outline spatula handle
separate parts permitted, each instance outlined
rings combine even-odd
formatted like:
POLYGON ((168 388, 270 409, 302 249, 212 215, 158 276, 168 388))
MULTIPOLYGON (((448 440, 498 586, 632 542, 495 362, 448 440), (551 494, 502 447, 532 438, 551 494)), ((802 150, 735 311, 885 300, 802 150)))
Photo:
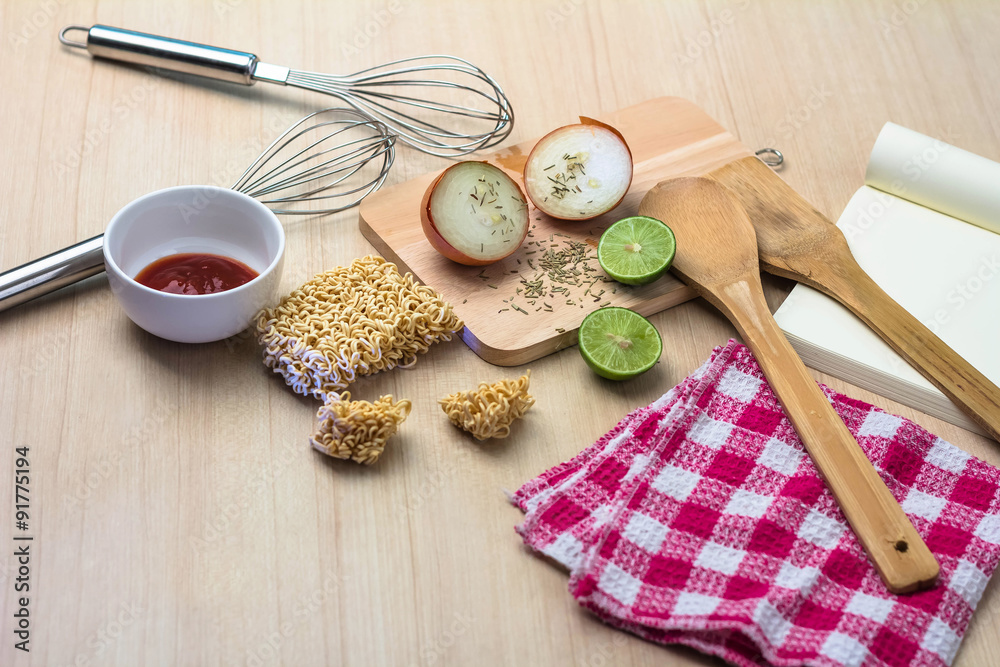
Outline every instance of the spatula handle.
POLYGON ((838 253, 837 265, 813 274, 809 279, 797 278, 839 301, 867 324, 913 367, 923 375, 994 439, 1000 441, 1000 389, 882 290, 854 260, 848 253, 838 253))
POLYGON ((728 315, 750 348, 820 473, 889 590, 895 593, 906 593, 930 586, 938 576, 938 563, 832 406, 823 394, 769 313, 760 285, 743 280, 726 286, 724 303, 714 303, 728 315))

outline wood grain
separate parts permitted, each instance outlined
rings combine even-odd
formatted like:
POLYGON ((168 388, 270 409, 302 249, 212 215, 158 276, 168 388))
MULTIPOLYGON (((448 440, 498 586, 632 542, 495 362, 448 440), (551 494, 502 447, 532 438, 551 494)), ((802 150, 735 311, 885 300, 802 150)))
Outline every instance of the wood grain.
MULTIPOLYGON (((422 233, 419 208, 426 190, 440 172, 426 174, 372 195, 360 205, 359 220, 362 233, 382 254, 442 293, 467 325, 461 337, 475 353, 488 362, 504 366, 521 365, 575 344, 579 325, 595 304, 606 303, 650 315, 691 299, 695 294, 671 275, 648 285, 637 287, 595 281, 597 277, 606 277, 593 253, 602 232, 616 220, 635 214, 639 198, 655 183, 674 176, 700 174, 752 153, 712 118, 688 100, 667 97, 650 100, 604 115, 600 119, 620 131, 633 152, 634 178, 623 203, 610 212, 589 221, 562 221, 546 216, 529 203, 530 236, 517 252, 487 267, 467 267, 448 260, 435 251, 422 233), (546 250, 563 251, 569 242, 586 243, 592 256, 587 262, 594 277, 578 286, 570 286, 570 294, 552 291, 532 304, 516 294, 522 280, 544 279, 547 288, 564 287, 548 280, 537 264, 546 250), (543 309, 542 302, 550 304, 552 311, 543 309)), ((538 139, 515 145, 483 158, 504 168, 520 183, 525 160, 538 139)))
POLYGON ((855 261, 843 233, 761 162, 755 159, 742 159, 711 172, 709 176, 728 187, 748 213, 755 229, 761 266, 765 271, 809 285, 839 301, 864 321, 896 351, 996 440, 1000 440, 1000 389, 885 293, 855 261))
POLYGON ((671 179, 654 186, 640 202, 640 214, 660 219, 672 229, 683 252, 677 256, 671 270, 728 317, 754 355, 809 454, 889 591, 907 594, 933 585, 939 573, 938 563, 828 400, 817 386, 769 312, 760 281, 755 233, 746 211, 730 190, 716 181, 704 177, 671 179))
MULTIPOLYGON (((630 383, 609 383, 593 375, 572 348, 532 362, 531 391, 538 401, 506 441, 480 445, 452 427, 435 402, 439 396, 524 372, 490 366, 459 341, 436 347, 409 371, 398 370, 356 383, 351 393, 368 401, 388 393, 412 399, 415 408, 377 466, 366 468, 328 460, 307 446, 318 403, 295 396, 261 364, 260 351, 249 337, 199 347, 154 340, 131 325, 100 278, 0 314, 0 611, 0 664, 7 666, 100 666, 526 665, 581 666, 723 665, 694 651, 661 647, 607 627, 572 601, 564 573, 526 552, 512 528, 522 518, 502 494, 593 443, 629 411, 648 404, 695 369, 737 330, 713 307, 698 298, 650 317, 665 340, 661 364, 630 383), (9 632, 15 601, 12 538, 14 446, 31 446, 32 653, 15 651, 9 632)), ((540 136, 553 127, 667 95, 688 98, 752 149, 773 144, 788 156, 782 178, 827 217, 835 219, 861 183, 870 147, 887 119, 1000 160, 999 11, 989 0, 907 3, 896 0, 799 2, 783 0, 625 0, 517 3, 260 0, 71 3, 21 0, 0 3, 0 202, 0 267, 8 268, 100 233, 118 208, 149 191, 178 184, 233 184, 258 151, 295 119, 332 101, 288 88, 189 81, 97 60, 59 46, 55 35, 63 25, 103 23, 255 52, 265 61, 319 71, 348 72, 413 54, 446 52, 470 59, 502 83, 518 115, 509 146, 540 136)), ((353 212, 288 222, 283 290, 289 291, 318 273, 372 252, 353 212)), ((993 465, 1000 465, 997 443, 824 375, 814 374, 833 388, 909 418, 993 465)), ((1000 585, 988 586, 954 662, 955 667, 992 667, 1000 637, 1000 585)), ((400 148, 387 186, 444 168, 447 162, 400 148)), ((765 296, 773 310, 792 283, 764 275, 765 296)))

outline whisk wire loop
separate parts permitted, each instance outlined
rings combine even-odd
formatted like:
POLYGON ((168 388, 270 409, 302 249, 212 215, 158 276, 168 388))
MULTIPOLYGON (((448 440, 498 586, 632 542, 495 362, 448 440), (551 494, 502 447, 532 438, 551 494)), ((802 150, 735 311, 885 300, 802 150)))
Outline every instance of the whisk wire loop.
POLYGON ((352 107, 383 122, 405 143, 423 152, 444 157, 458 156, 496 145, 508 136, 513 126, 514 116, 510 103, 499 84, 481 69, 460 58, 440 54, 402 59, 345 76, 295 70, 289 72, 286 84, 338 97, 352 107), (419 90, 465 96, 463 100, 425 98, 413 92, 419 90), (468 120, 464 126, 456 126, 449 116, 468 120), (437 77, 451 74, 460 80, 452 80, 437 77), (469 129, 474 122, 479 129, 469 129))
POLYGON ((383 184, 394 161, 396 137, 385 124, 353 108, 330 108, 311 113, 292 125, 270 144, 244 172, 232 188, 258 199, 277 213, 292 215, 317 215, 337 212, 354 206, 383 184), (360 172, 359 183, 345 188, 343 184, 360 172))

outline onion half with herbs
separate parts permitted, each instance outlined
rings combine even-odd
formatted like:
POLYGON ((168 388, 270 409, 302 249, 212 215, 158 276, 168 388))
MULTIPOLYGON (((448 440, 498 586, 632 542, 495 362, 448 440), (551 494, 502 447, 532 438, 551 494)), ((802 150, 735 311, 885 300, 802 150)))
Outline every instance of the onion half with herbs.
POLYGON ((529 198, 538 209, 554 218, 569 220, 587 220, 612 210, 622 201, 631 183, 633 172, 632 156, 623 136, 613 127, 590 118, 580 117, 581 123, 560 127, 540 139, 528 156, 524 170, 525 189, 529 198))
POLYGON ((439 253, 456 262, 467 265, 486 265, 507 257, 518 249, 528 232, 529 222, 527 201, 519 185, 500 168, 486 162, 476 161, 464 161, 449 167, 428 187, 421 204, 421 219, 423 230, 429 242, 439 253))

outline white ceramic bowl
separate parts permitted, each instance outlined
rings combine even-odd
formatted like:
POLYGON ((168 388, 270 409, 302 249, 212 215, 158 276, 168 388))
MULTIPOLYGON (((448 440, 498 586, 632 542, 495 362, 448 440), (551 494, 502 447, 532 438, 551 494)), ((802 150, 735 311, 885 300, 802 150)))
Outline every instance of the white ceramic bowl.
POLYGON ((106 268, 112 291, 132 321, 154 335, 177 342, 200 343, 224 339, 245 329, 259 309, 273 302, 281 272, 285 240, 283 228, 274 214, 255 199, 233 190, 210 186, 180 186, 153 192, 128 204, 113 217, 105 232, 103 249, 106 268), (258 277, 234 289, 205 295, 185 295, 162 292, 137 283, 133 278, 153 261, 176 253, 209 253, 227 256, 242 262, 259 273, 258 277))

